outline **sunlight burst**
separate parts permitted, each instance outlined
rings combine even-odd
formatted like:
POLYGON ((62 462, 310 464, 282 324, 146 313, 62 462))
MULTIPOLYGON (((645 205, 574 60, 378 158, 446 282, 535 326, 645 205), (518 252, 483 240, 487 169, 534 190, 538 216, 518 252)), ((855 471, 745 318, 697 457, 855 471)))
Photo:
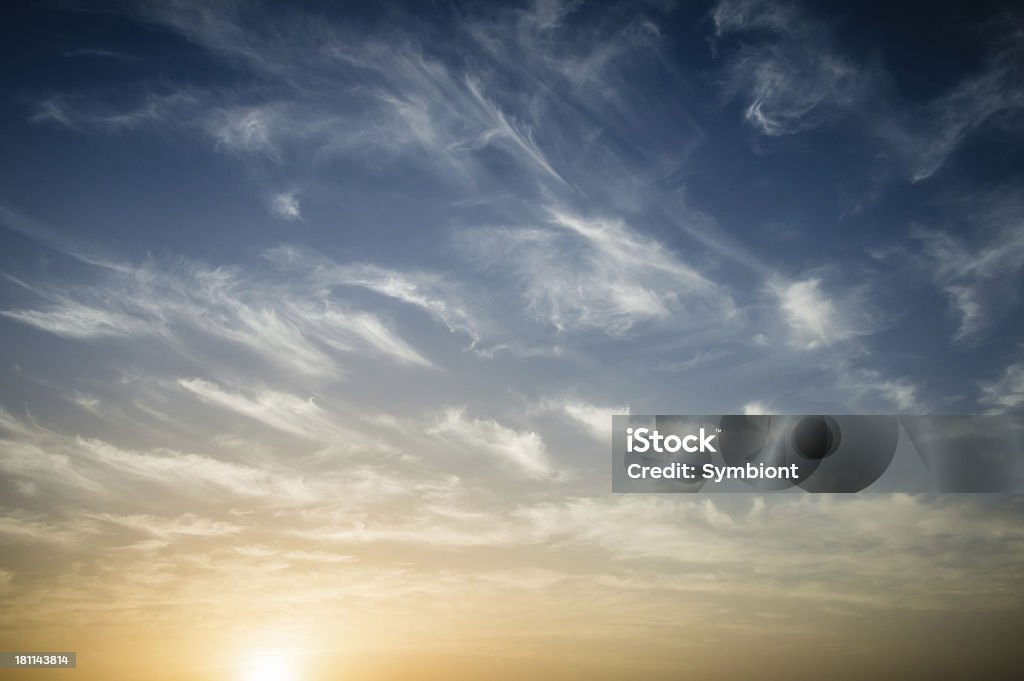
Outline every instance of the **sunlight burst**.
POLYGON ((279 654, 261 654, 253 657, 247 666, 244 681, 298 681, 298 677, 295 671, 295 664, 289 657, 279 654))

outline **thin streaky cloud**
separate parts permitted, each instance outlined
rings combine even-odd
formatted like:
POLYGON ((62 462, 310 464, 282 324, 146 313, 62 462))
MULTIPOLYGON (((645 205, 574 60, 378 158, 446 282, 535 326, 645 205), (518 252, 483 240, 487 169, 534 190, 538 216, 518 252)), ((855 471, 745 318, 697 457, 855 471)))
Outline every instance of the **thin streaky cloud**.
POLYGON ((1024 95, 1013 84, 1019 77, 1021 54, 1016 37, 992 41, 993 51, 981 70, 962 79, 959 83, 922 105, 895 99, 887 89, 886 80, 875 64, 857 63, 838 45, 833 28, 820 18, 814 18, 795 5, 757 0, 722 0, 711 13, 718 38, 746 38, 738 49, 728 51, 729 91, 745 99, 745 119, 757 132, 770 137, 792 135, 826 126, 851 125, 874 137, 881 150, 893 156, 902 174, 915 182, 924 181, 939 171, 970 132, 1005 114, 995 125, 1005 125, 1020 132, 1020 112, 1024 107, 1024 95))
POLYGON ((550 398, 542 400, 539 404, 537 409, 542 412, 549 411, 557 413, 584 430, 596 441, 604 443, 610 440, 612 433, 612 415, 630 415, 630 409, 628 405, 616 406, 602 406, 593 404, 584 400, 565 397, 563 398, 550 398))
POLYGON ((994 380, 984 381, 979 382, 981 394, 980 401, 995 412, 1012 412, 1024 405, 1024 363, 1017 362, 1007 366, 1003 374, 994 380))
POLYGON ((621 221, 587 218, 554 210, 547 219, 535 226, 483 229, 465 233, 460 237, 466 252, 496 266, 510 268, 531 311, 560 331, 598 330, 611 335, 625 334, 640 323, 672 323, 702 313, 727 321, 733 316, 733 304, 727 291, 702 275, 659 243, 640 234, 621 221))
POLYGON ((71 50, 65 50, 62 54, 66 58, 93 57, 106 58, 124 61, 130 61, 139 59, 133 55, 126 52, 101 48, 91 47, 84 47, 71 50))
POLYGON ((349 308, 302 285, 257 283, 237 269, 211 268, 188 262, 166 264, 151 262, 140 265, 124 265, 110 271, 100 283, 85 287, 60 287, 48 282, 45 288, 36 288, 41 300, 37 308, 0 310, 1 315, 55 334, 73 338, 121 337, 159 339, 178 352, 193 353, 182 334, 185 330, 198 331, 213 340, 243 347, 268 360, 301 373, 342 376, 344 363, 334 357, 331 350, 347 353, 370 352, 403 363, 428 367, 432 364, 373 314, 349 308))
POLYGON ((518 431, 503 425, 492 419, 480 419, 467 416, 464 408, 452 407, 445 410, 428 430, 428 434, 451 440, 465 448, 465 456, 472 456, 476 453, 483 453, 507 464, 533 478, 556 478, 562 475, 553 465, 541 436, 535 432, 518 431))

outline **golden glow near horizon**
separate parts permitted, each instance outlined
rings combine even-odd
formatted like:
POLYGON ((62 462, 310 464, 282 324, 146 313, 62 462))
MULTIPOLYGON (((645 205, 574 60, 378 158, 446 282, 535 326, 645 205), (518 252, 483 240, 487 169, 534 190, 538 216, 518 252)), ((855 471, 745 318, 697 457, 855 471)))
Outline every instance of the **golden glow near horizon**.
POLYGON ((245 672, 241 681, 302 681, 298 675, 297 662, 292 656, 282 653, 268 653, 264 652, 255 654, 245 664, 245 672))

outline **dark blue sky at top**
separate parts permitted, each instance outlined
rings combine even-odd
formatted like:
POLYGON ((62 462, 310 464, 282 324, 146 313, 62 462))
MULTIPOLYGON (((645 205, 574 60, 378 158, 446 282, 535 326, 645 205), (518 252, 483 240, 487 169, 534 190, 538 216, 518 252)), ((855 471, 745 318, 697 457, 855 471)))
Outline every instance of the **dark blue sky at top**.
MULTIPOLYGON (((243 68, 212 58, 178 35, 112 12, 74 11, 61 4, 19 4, 4 23, 5 66, 4 135, 8 158, 19 153, 17 167, 5 169, 10 182, 21 181, 49 197, 42 168, 30 173, 23 163, 46 162, 48 183, 61 181, 54 171, 63 170, 78 181, 64 180, 59 191, 73 191, 100 162, 126 192, 139 191, 143 185, 189 187, 187 168, 204 149, 181 148, 179 139, 135 137, 117 143, 83 140, 32 125, 26 118, 36 98, 57 91, 93 90, 129 106, 130 94, 121 91, 145 82, 157 88, 190 85, 244 86, 252 80, 243 68), (132 56, 122 59, 91 55, 70 59, 67 54, 84 49, 106 49, 132 56), (140 157, 153 161, 143 166, 140 157)), ((646 10, 666 33, 667 55, 672 67, 687 75, 687 112, 705 135, 698 151, 699 167, 662 179, 666 183, 689 181, 694 202, 739 230, 767 221, 799 217, 831 224, 820 232, 830 242, 843 214, 841 183, 853 185, 848 191, 855 194, 870 161, 870 152, 843 128, 824 131, 797 148, 758 153, 741 127, 742 100, 724 101, 717 93, 721 63, 708 46, 715 41, 707 3, 687 3, 667 11, 652 6, 646 10), (780 192, 779 185, 802 190, 780 192)), ((1005 26, 1002 16, 1011 16, 1012 3, 866 3, 837 9, 833 3, 809 3, 806 9, 834 27, 837 43, 854 55, 882 65, 891 81, 886 85, 911 104, 940 94, 984 63, 1005 26)), ((458 62, 462 54, 457 43, 446 43, 452 18, 490 13, 486 3, 345 3, 343 10, 331 3, 295 3, 283 7, 267 6, 271 15, 316 12, 327 20, 365 27, 400 26, 423 43, 426 50, 458 62)), ((983 156, 980 164, 966 154, 948 181, 993 180, 1019 170, 1019 154, 982 131, 968 144, 983 156), (1000 175, 985 177, 992 165, 1000 175)), ((666 90, 680 85, 641 63, 630 75, 655 106, 666 90)), ((636 6, 608 10, 600 4, 583 7, 569 17, 568 25, 606 23, 636 15, 636 6)), ((902 205, 921 203, 922 196, 942 195, 933 188, 916 193, 900 186, 890 188, 896 218, 902 205)), ((656 145, 673 121, 667 119, 642 142, 656 145)), ((725 53, 751 36, 720 39, 718 49, 725 53)), ((226 161, 223 170, 215 165, 208 170, 238 176, 226 161)), ((232 187, 221 177, 217 189, 232 187)), ((878 221, 865 219, 857 231, 878 221)), ((204 152, 204 163, 217 161, 204 152)))
MULTIPOLYGON (((343 266, 357 263, 440 278, 432 295, 466 311, 480 328, 479 343, 449 332, 428 307, 349 282, 330 294, 375 315, 447 373, 445 379, 384 378, 377 400, 383 404, 398 385, 427 401, 432 390, 492 400, 485 412, 500 412, 501 395, 564 394, 658 410, 734 411, 755 400, 780 409, 972 411, 1020 405, 1022 240, 1021 15, 1011 3, 578 3, 544 24, 548 4, 431 3, 114 4, 86 9, 67 3, 27 3, 5 8, 0 37, 5 97, 0 105, 0 202, 7 209, 0 267, 9 276, 0 295, 4 361, 48 372, 46 356, 78 358, 81 351, 108 368, 121 351, 94 328, 71 332, 17 311, 52 312, 109 275, 72 256, 86 253, 133 266, 236 268, 246 281, 293 286, 266 253, 281 246, 343 266), (644 253, 657 245, 669 252, 668 280, 633 280, 627 270, 608 274, 608 255, 587 255, 601 244, 550 229, 550 210, 621 225, 644 253), (610 311, 584 291, 594 276, 608 276, 607 291, 647 292, 665 306, 633 296, 610 311), (715 290, 692 298, 676 265, 694 268, 715 290), (296 201, 294 216, 278 211, 286 196, 296 201), (537 252, 534 229, 555 244, 537 252), (732 302, 740 316, 730 317, 715 297, 732 302), (649 391, 629 385, 636 375, 647 377, 649 391), (677 398, 682 382, 700 395, 677 398)), ((234 371, 264 384, 294 385, 258 363, 234 371)), ((117 308, 116 295, 91 290, 87 315, 117 308)), ((171 377, 184 369, 141 354, 134 365, 171 377)))

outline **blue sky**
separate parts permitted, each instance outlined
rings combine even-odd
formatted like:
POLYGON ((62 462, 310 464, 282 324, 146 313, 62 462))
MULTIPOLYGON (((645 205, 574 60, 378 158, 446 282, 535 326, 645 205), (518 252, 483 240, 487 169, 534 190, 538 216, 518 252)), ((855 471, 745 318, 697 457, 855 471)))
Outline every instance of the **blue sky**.
MULTIPOLYGON (((184 1, 83 6, 60 1, 4 10, 5 91, 0 108, 0 430, 8 453, 0 459, 0 537, 25 551, 0 573, 15 604, 57 584, 96 595, 124 551, 144 546, 167 558, 165 580, 184 603, 195 582, 222 591, 223 583, 172 556, 220 561, 210 537, 230 537, 236 559, 284 561, 310 595, 326 589, 321 568, 344 564, 358 583, 372 566, 391 587, 413 583, 442 601, 460 596, 456 576, 544 591, 564 582, 605 584, 635 560, 658 581, 691 543, 675 531, 692 515, 740 594, 753 584, 743 565, 751 550, 766 555, 777 615, 797 619, 780 590, 792 560, 817 554, 784 530, 811 505, 851 533, 831 567, 841 608, 880 609, 863 586, 871 575, 925 610, 958 608, 929 567, 943 554, 951 575, 995 574, 986 612, 1021 606, 1013 543, 1021 541, 1016 499, 695 500, 610 496, 606 449, 611 413, 967 413, 1019 411, 1024 403, 1021 285, 1024 266, 1022 19, 1012 5, 843 7, 821 2, 440 3, 315 5, 184 1), (873 526, 900 552, 926 536, 915 562, 881 574, 856 560, 873 544, 873 526), (964 542, 991 521, 990 564, 930 533, 934 515, 946 518, 964 542), (612 573, 533 558, 567 548, 609 557, 612 573), (654 548, 616 536, 629 517, 646 519, 654 548), (476 551, 514 553, 519 566, 500 572, 476 551), (76 571, 36 567, 54 554, 74 558, 76 571), (908 569, 930 577, 909 585, 898 576, 908 569), (768 510, 755 531, 735 526, 768 510)), ((708 613, 728 609, 717 589, 706 589, 708 613)), ((141 581, 116 598, 149 603, 141 581)), ((838 607, 816 581, 807 598, 838 607)), ((295 626, 261 610, 269 628, 295 626)), ((469 615, 454 629, 473 631, 469 615)))
MULTIPOLYGON (((1019 398, 1017 299, 1020 269, 1017 131, 1020 105, 1015 24, 998 21, 998 11, 937 21, 919 40, 951 65, 937 74, 906 53, 905 34, 865 36, 862 17, 813 7, 738 4, 707 7, 638 6, 497 8, 479 5, 352 12, 276 7, 146 5, 121 13, 36 9, 11 25, 25 69, 11 75, 5 121, 5 221, 10 255, 5 317, 37 330, 10 325, 8 347, 23 347, 43 331, 88 338, 120 335, 92 327, 86 314, 63 326, 61 304, 31 288, 34 281, 74 288, 94 276, 88 296, 119 286, 96 265, 65 274, 31 256, 96 256, 183 282, 190 268, 230 270, 239 287, 276 280, 276 295, 308 295, 315 284, 373 316, 397 339, 422 335, 456 355, 460 373, 549 373, 543 354, 622 367, 624 375, 589 396, 664 412, 667 399, 689 411, 739 410, 749 400, 797 412, 818 403, 849 411, 974 411, 1019 398), (349 269, 335 283, 300 281, 315 267, 349 269), (699 399, 686 399, 665 366, 684 367, 699 399), (380 292, 384 280, 418 291, 430 304, 380 292), (445 339, 435 327, 451 326, 436 305, 459 311, 464 325, 445 339), (627 376, 643 376, 644 391, 622 390, 627 376), (766 359, 779 370, 766 375, 751 367, 766 359)), ((530 381, 534 392, 569 389, 576 376, 571 370, 558 381, 530 381)), ((73 301, 107 313, 114 302, 73 301)))

